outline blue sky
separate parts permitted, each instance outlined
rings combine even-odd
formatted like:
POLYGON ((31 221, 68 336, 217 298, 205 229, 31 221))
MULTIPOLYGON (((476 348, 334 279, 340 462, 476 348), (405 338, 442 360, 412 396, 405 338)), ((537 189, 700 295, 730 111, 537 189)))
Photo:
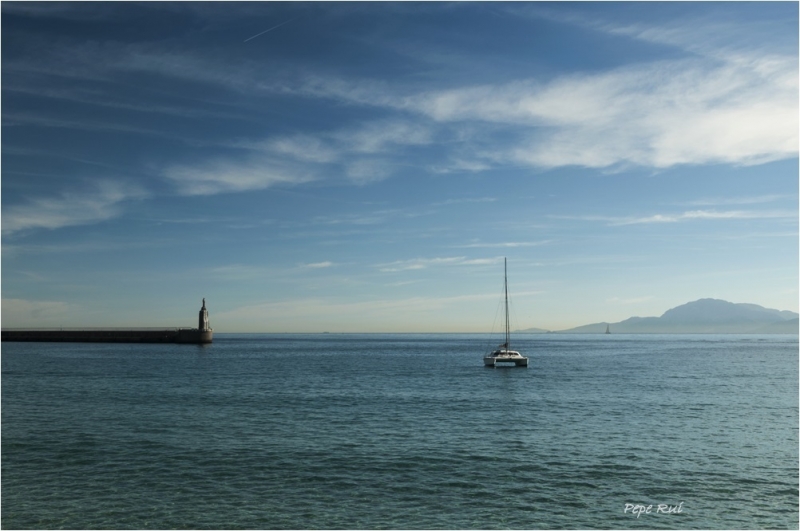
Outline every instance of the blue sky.
POLYGON ((513 327, 556 329, 660 313, 704 296, 798 311, 798 3, 117 3, 2 3, 2 326, 191 326, 204 296, 215 332, 470 332, 496 330, 504 257, 508 257, 513 327))

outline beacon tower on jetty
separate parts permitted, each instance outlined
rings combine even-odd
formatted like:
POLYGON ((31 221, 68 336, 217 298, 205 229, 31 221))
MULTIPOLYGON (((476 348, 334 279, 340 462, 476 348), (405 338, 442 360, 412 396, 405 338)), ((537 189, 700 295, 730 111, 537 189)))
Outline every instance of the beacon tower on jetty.
POLYGON ((208 313, 205 303, 205 299, 204 297, 202 307, 199 312, 197 329, 178 329, 177 343, 211 343, 213 338, 213 331, 210 327, 208 313))
POLYGON ((203 305, 199 312, 198 328, 132 328, 128 329, 120 328, 72 329, 2 329, 2 341, 51 342, 103 342, 126 343, 171 343, 202 344, 211 343, 213 339, 213 331, 210 327, 208 313, 203 298, 203 305))

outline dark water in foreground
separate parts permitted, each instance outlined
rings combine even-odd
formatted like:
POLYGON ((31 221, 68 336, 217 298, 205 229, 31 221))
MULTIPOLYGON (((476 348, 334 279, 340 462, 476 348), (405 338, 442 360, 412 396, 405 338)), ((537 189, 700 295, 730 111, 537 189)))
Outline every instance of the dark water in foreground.
POLYGON ((430 335, 218 335, 210 346, 16 343, 2 344, 2 528, 292 528, 299 529, 456 528, 798 528, 798 342, 794 336, 528 336, 513 345, 531 357, 531 368, 483 368, 481 357, 490 344, 484 336, 430 335), (650 514, 632 515, 626 504, 653 505, 650 514), (658 504, 680 505, 681 513, 658 513, 658 504))

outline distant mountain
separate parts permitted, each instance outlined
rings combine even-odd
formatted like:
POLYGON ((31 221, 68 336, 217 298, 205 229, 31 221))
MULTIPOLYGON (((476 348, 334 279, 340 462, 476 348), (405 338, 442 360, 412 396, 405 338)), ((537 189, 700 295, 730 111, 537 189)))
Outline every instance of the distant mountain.
POLYGON ((515 330, 514 333, 527 334, 538 334, 549 333, 550 331, 544 329, 536 328, 530 328, 526 329, 520 330, 515 330))
POLYGON ((738 304, 716 299, 701 299, 668 310, 661 317, 633 317, 617 323, 596 323, 561 331, 559 333, 605 333, 607 325, 612 333, 749 333, 756 334, 798 334, 798 313, 770 309, 754 304, 738 304))

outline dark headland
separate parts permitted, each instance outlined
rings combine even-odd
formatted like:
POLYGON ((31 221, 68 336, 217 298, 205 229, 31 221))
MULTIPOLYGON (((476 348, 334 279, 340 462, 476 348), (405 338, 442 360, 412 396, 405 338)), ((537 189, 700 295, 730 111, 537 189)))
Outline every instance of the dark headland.
MULTIPOLYGON (((722 300, 706 298, 675 307, 667 311, 659 317, 634 317, 615 323, 603 322, 590 324, 556 332, 576 334, 582 333, 593 334, 613 333, 629 334, 799 334, 798 314, 794 312, 769 309, 755 304, 733 303, 722 300)), ((544 333, 549 331, 538 329, 518 330, 518 333, 544 333)))
POLYGON ((94 342, 117 343, 171 343, 200 344, 211 343, 213 339, 213 332, 209 324, 208 312, 203 298, 203 304, 198 316, 198 328, 106 328, 66 329, 2 329, 2 341, 33 342, 94 342))

